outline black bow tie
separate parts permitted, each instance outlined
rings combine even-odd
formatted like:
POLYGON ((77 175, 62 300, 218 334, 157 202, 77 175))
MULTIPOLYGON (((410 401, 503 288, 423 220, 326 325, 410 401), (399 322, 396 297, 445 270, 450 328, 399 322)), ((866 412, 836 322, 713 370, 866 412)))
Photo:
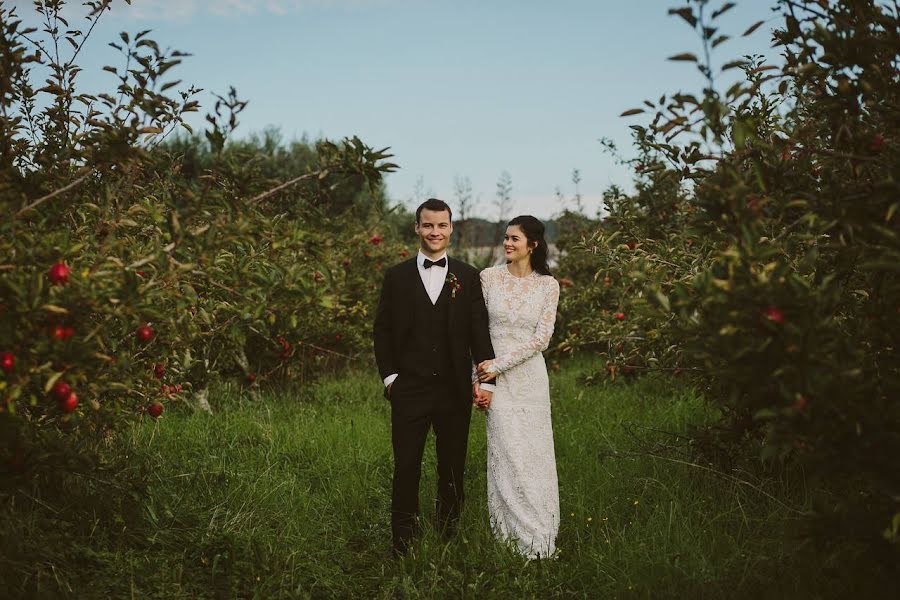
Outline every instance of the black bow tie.
POLYGON ((447 263, 446 256, 436 261, 432 261, 429 259, 424 259, 424 268, 427 269, 431 268, 434 264, 440 267, 445 267, 447 263))

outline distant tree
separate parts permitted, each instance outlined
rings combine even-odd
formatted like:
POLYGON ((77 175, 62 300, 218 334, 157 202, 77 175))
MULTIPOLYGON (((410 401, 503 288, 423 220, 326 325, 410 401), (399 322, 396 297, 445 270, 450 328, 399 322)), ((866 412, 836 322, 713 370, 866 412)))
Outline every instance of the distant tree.
POLYGON ((412 191, 411 203, 414 209, 428 198, 435 195, 433 189, 429 188, 426 189, 424 179, 420 174, 417 178, 412 191))
POLYGON ((456 238, 457 248, 464 253, 466 245, 470 243, 467 235, 468 231, 468 224, 467 220, 471 217, 471 212, 474 205, 473 193, 471 181, 469 177, 465 176, 456 175, 454 179, 454 190, 455 212, 458 216, 456 220, 456 238))
MULTIPOLYGON (((571 180, 574 185, 574 189, 575 193, 573 199, 575 208, 574 213, 584 214, 584 207, 579 185, 582 180, 579 169, 573 169, 572 173, 571 180)), ((558 185, 555 189, 555 195, 560 206, 564 213, 571 212, 568 206, 569 200, 558 185)))
POLYGON ((496 198, 493 205, 497 208, 498 221, 497 230, 498 238, 502 237, 505 230, 505 223, 509 220, 513 204, 512 195, 512 181, 510 173, 505 170, 501 172, 496 185, 496 198))
POLYGON ((575 206, 578 213, 584 214, 584 208, 580 191, 579 185, 581 181, 580 169, 573 169, 572 175, 571 179, 574 185, 575 193, 574 200, 575 198, 575 206))

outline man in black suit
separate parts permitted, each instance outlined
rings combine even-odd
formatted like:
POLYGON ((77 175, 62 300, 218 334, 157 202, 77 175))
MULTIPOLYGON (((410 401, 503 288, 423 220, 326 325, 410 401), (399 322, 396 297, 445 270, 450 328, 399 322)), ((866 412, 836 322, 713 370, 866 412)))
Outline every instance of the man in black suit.
POLYGON ((385 386, 384 396, 390 401, 394 466, 391 515, 394 554, 400 554, 406 551, 417 530, 419 484, 423 452, 429 428, 435 428, 438 480, 436 507, 437 526, 446 536, 452 534, 458 521, 463 500, 463 482, 468 433, 473 399, 479 407, 488 408, 493 390, 491 383, 472 384, 472 365, 494 357, 478 271, 471 266, 446 256, 452 230, 450 207, 440 199, 429 199, 417 209, 415 230, 421 241, 418 256, 393 266, 386 271, 374 325, 374 347, 377 365, 385 386))

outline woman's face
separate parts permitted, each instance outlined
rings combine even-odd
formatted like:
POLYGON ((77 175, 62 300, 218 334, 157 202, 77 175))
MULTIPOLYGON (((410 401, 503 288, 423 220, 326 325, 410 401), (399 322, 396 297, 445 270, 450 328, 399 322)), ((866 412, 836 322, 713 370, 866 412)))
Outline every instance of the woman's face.
POLYGON ((512 225, 507 228, 503 243, 506 260, 516 262, 528 258, 529 252, 529 244, 524 232, 518 225, 512 225))

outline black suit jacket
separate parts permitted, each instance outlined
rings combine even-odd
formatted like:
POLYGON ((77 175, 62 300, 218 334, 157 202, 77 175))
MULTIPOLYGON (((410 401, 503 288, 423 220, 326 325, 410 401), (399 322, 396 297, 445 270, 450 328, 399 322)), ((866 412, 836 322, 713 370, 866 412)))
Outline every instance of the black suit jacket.
MULTIPOLYGON (((455 387, 459 393, 460 401, 471 405, 471 385, 472 363, 495 358, 489 334, 487 312, 483 297, 478 269, 448 256, 448 274, 455 274, 460 285, 455 297, 450 298, 448 323, 451 357, 455 387)), ((413 304, 418 291, 414 286, 423 287, 415 257, 388 268, 385 274, 375 320, 373 333, 376 362, 382 379, 403 369, 398 359, 412 335, 414 309, 413 304)))

